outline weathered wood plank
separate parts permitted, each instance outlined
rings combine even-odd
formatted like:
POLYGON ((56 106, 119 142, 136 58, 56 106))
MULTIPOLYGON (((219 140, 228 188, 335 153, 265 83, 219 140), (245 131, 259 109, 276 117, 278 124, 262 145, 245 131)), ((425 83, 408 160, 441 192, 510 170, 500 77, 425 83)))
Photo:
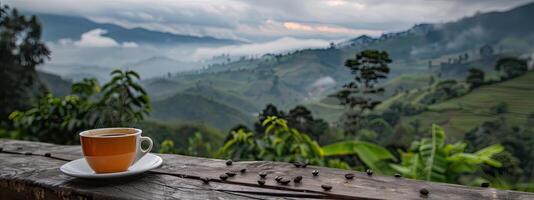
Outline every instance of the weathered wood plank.
POLYGON ((163 154, 159 154, 164 159, 164 163, 161 167, 143 175, 126 179, 112 180, 89 180, 73 178, 62 174, 58 168, 68 160, 76 159, 81 157, 81 151, 79 146, 64 146, 33 142, 0 139, 0 147, 3 151, 0 155, 0 196, 4 196, 22 193, 34 197, 44 197, 52 199, 70 198, 137 199, 242 199, 257 198, 261 199, 276 198, 321 198, 344 199, 505 199, 534 199, 534 195, 530 193, 471 187, 457 185, 409 180, 402 178, 379 176, 371 176, 358 172, 351 172, 356 174, 355 179, 348 181, 343 176, 350 171, 312 166, 305 168, 297 168, 287 163, 249 161, 237 162, 228 167, 222 160, 163 154), (298 175, 304 176, 301 184, 280 185, 274 181, 274 176, 284 176, 291 178, 298 175), (237 171, 243 168, 247 169, 245 173, 237 172, 236 176, 224 181, 219 180, 219 175, 228 171, 237 171), (259 186, 256 181, 260 178, 257 174, 263 170, 268 173, 265 186, 259 186), (428 197, 424 197, 419 194, 421 187, 430 190, 428 197), (323 184, 333 185, 333 190, 326 192, 320 187, 323 184), (203 184, 198 178, 207 177, 211 179, 210 184, 203 184), (316 177, 310 173, 316 168, 321 173, 316 177), (44 157, 48 152, 52 157, 44 157), (29 152, 33 155, 23 155, 29 152))

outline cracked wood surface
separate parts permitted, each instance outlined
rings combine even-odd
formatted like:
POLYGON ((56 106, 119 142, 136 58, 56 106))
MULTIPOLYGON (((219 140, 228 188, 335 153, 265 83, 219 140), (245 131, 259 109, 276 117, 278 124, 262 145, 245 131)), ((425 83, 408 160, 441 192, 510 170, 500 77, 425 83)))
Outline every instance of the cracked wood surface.
POLYGON ((248 161, 236 162, 228 167, 223 160, 164 154, 158 154, 164 161, 161 167, 141 175, 121 179, 95 180, 74 178, 60 173, 59 167, 69 161, 82 157, 80 146, 67 146, 15 140, 0 139, 0 199, 233 199, 374 199, 534 199, 534 194, 521 192, 439 183, 435 183, 383 176, 368 176, 361 172, 349 172, 355 174, 354 179, 347 181, 343 176, 350 171, 313 166, 298 168, 286 163, 259 161, 248 161), (280 176, 291 178, 298 175, 304 176, 301 184, 291 183, 286 186, 276 183, 273 177, 280 176), (258 186, 257 181, 262 170, 268 173, 265 186, 258 186), (229 171, 237 171, 237 175, 221 182, 218 176, 229 171), (423 187, 430 191, 429 196, 421 196, 419 192, 423 187), (324 184, 333 186, 331 191, 326 192, 320 187, 324 184), (204 184, 199 178, 210 178, 209 184, 204 184), (320 171, 319 176, 312 176, 311 172, 316 169, 320 171), (238 172, 245 167, 246 173, 238 172))

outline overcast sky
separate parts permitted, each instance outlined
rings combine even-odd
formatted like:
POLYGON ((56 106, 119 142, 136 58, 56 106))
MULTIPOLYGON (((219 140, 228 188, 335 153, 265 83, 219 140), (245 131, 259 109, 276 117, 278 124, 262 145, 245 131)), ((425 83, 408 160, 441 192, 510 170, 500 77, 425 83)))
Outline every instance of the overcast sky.
POLYGON ((198 35, 207 35, 222 38, 229 38, 255 42, 271 40, 287 37, 328 40, 355 37, 362 34, 377 36, 384 32, 400 31, 408 28, 417 23, 428 22, 434 23, 445 22, 458 19, 464 16, 470 16, 479 11, 507 10, 534 0, 261 0, 200 0, 196 1, 166 0, 89 0, 83 1, 63 0, 3 0, 9 5, 28 11, 80 16, 86 17, 99 22, 109 22, 128 27, 143 27, 149 29, 183 34, 198 35))

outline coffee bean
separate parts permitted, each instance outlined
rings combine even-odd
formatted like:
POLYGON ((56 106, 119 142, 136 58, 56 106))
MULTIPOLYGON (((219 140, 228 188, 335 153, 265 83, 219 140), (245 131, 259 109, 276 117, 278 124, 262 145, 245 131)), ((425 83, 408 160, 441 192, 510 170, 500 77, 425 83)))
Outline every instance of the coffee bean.
POLYGON ((368 176, 372 176, 373 175, 373 171, 371 169, 367 169, 366 172, 368 176))
POLYGON ((45 153, 44 156, 47 157, 51 157, 51 153, 45 153))
POLYGON ((264 184, 265 186, 265 180, 260 179, 260 180, 257 181, 259 185, 263 186, 264 184))
POLYGON ((481 187, 485 187, 486 188, 490 186, 491 185, 487 182, 483 182, 482 184, 481 182, 481 187))
POLYGON ((313 170, 312 172, 313 176, 317 176, 319 173, 319 171, 317 170, 313 170))
POLYGON ((229 171, 231 172, 226 172, 226 176, 227 175, 230 177, 232 177, 236 175, 236 174, 237 173, 233 172, 229 171))
POLYGON ((401 174, 397 173, 394 175, 397 179, 398 178, 402 177, 401 174))
POLYGON ((261 178, 265 178, 267 175, 267 173, 263 171, 258 174, 261 178))
POLYGON ((330 191, 332 188, 332 186, 328 185, 321 185, 322 188, 326 191, 330 191))
POLYGON ((243 168, 239 171, 242 173, 246 173, 246 168, 243 168))
POLYGON ((303 177, 301 176, 298 176, 294 177, 293 181, 296 183, 300 183, 301 182, 303 177))
POLYGON ((32 155, 32 153, 30 152, 25 152, 24 155, 32 155))
POLYGON ((278 182, 284 185, 286 185, 290 183, 292 181, 286 178, 283 178, 278 182))
POLYGON ((421 188, 423 189, 419 189, 421 190, 419 191, 421 195, 426 196, 430 193, 429 192, 426 188, 421 188))
POLYGON ((201 180, 204 184, 209 184, 210 179, 207 177, 202 177, 201 180))
POLYGON ((347 173, 346 175, 345 173, 345 178, 348 179, 353 179, 355 175, 352 173, 347 173))
POLYGON ((231 160, 227 160, 226 163, 227 167, 228 166, 232 165, 233 161, 231 160))
POLYGON ((301 164, 302 169, 303 168, 306 168, 308 164, 308 162, 305 162, 301 164))
POLYGON ((284 177, 278 176, 276 178, 275 176, 275 181, 280 182, 280 180, 284 177))
POLYGON ((295 162, 293 163, 296 168, 299 168, 303 165, 299 162, 295 162))
POLYGON ((225 180, 228 178, 228 175, 224 174, 221 174, 219 177, 220 179, 224 181, 225 180))

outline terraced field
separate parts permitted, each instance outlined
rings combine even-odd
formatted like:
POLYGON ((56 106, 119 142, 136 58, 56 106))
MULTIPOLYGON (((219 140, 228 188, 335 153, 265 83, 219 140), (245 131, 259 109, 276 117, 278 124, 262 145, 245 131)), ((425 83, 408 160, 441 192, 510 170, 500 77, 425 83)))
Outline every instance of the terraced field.
POLYGON ((414 120, 419 119, 423 127, 429 127, 433 123, 439 124, 443 126, 447 129, 447 133, 453 138, 462 138, 464 133, 476 127, 483 122, 501 117, 505 118, 510 125, 521 125, 526 123, 527 118, 530 113, 534 113, 534 71, 527 74, 517 78, 500 83, 481 87, 464 96, 449 100, 444 102, 429 106, 429 111, 411 117, 403 118, 403 123, 407 123, 414 120), (498 115, 491 108, 502 102, 506 103, 508 107, 508 112, 498 115))

